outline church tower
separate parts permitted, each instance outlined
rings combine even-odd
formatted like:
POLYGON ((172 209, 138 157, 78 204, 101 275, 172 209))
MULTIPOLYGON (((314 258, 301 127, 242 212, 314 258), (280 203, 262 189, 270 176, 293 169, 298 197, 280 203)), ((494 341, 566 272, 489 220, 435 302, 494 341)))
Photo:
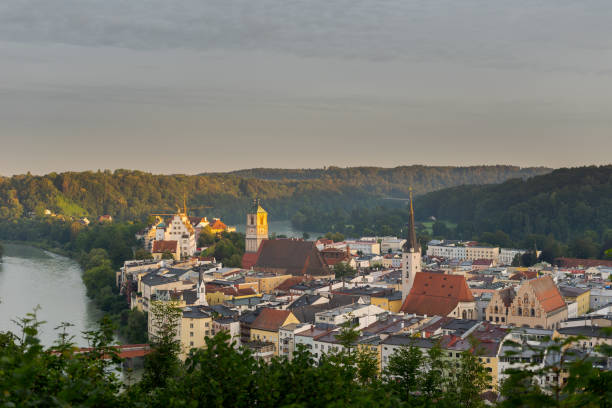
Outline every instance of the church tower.
POLYGON ((407 240, 402 249, 402 277, 401 281, 402 303, 406 299, 413 285, 416 273, 421 271, 421 247, 416 238, 415 228, 414 213, 412 199, 412 189, 410 189, 410 208, 409 221, 407 235, 407 240))
POLYGON ((246 226, 246 233, 245 252, 249 253, 253 253, 257 252, 262 241, 268 238, 268 228, 267 213, 261 206, 258 199, 254 199, 251 209, 247 215, 246 226))

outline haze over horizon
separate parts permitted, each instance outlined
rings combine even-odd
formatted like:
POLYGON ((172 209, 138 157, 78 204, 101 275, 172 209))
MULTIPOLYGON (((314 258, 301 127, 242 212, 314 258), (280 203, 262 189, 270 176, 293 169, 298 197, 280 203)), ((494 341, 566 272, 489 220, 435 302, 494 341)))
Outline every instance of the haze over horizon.
POLYGON ((186 0, 178 3, 155 0, 4 0, 0 6, 0 175, 125 168, 161 173, 198 173, 262 167, 285 168, 319 168, 325 166, 361 166, 509 164, 523 166, 565 167, 612 163, 612 3, 605 0, 577 2, 562 0, 486 2, 479 0, 429 2, 424 0, 351 0, 295 2, 274 0, 246 1, 186 0))

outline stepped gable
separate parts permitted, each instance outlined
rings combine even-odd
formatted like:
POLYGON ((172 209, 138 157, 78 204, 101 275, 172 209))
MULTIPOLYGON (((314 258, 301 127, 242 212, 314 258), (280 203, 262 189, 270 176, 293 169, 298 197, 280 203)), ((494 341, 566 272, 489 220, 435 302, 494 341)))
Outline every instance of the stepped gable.
POLYGON ((259 255, 253 269, 257 271, 268 272, 279 274, 290 274, 296 276, 308 275, 309 276, 325 276, 331 274, 330 270, 323 260, 314 243, 310 241, 297 240, 293 239, 276 239, 262 241, 259 251, 259 255))
POLYGON ((565 302, 553 280, 550 276, 543 277, 525 282, 533 288, 534 293, 543 309, 547 312, 551 312, 560 308, 565 307, 565 302))
POLYGON ((466 282, 464 276, 434 273, 428 272, 417 272, 415 278, 414 283, 402 306, 401 311, 408 313, 420 315, 433 315, 446 316, 454 310, 459 302, 475 302, 466 282))
POLYGON ((514 289, 514 287, 510 286, 503 289, 498 290, 499 295, 505 307, 510 307, 516 295, 516 293, 514 289))

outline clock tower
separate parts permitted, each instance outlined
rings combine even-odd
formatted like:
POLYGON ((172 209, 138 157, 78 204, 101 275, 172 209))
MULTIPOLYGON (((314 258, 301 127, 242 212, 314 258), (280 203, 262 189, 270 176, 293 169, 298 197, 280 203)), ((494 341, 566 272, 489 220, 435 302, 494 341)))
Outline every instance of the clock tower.
POLYGON ((268 228, 267 213, 261 206, 258 199, 254 199, 251 209, 247 215, 246 226, 246 233, 245 252, 249 253, 253 253, 257 252, 262 241, 268 238, 268 228))

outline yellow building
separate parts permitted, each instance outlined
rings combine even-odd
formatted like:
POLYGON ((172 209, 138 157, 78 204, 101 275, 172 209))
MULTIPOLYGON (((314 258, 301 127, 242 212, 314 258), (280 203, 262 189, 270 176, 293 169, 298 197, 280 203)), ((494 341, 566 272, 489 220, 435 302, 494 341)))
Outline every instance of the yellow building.
POLYGON ((570 303, 577 302, 577 317, 585 314, 589 312, 590 306, 590 289, 586 288, 581 288, 561 286, 560 285, 559 290, 562 296, 566 303, 570 303))
POLYGON ((274 355, 278 355, 279 343, 279 329, 284 326, 294 323, 296 324, 300 323, 291 311, 266 308, 261 310, 259 315, 251 325, 251 341, 269 342, 274 345, 274 355))
POLYGON ((269 294, 273 292, 279 285, 288 279, 292 277, 292 275, 277 275, 270 273, 257 273, 250 275, 245 276, 245 283, 257 283, 256 291, 259 293, 264 293, 269 294))
POLYGON ((226 297, 224 293, 220 291, 216 291, 212 292, 207 291, 206 294, 206 299, 209 306, 211 306, 218 305, 223 303, 226 297))
POLYGON ((377 360, 377 364, 379 373, 383 372, 382 371, 382 344, 379 336, 376 336, 368 338, 359 340, 358 339, 357 350, 361 352, 365 351, 369 351, 377 360))
POLYGON ((267 212, 259 205, 259 201, 255 200, 251 209, 247 215, 245 239, 245 253, 255 253, 257 252, 262 241, 268 238, 268 227, 267 212))
POLYGON ((183 361, 192 348, 204 348, 206 345, 205 339, 209 337, 214 337, 212 324, 213 320, 211 315, 200 307, 184 307, 182 310, 182 314, 181 323, 179 328, 181 344, 181 349, 180 356, 183 361))
POLYGON ((383 309, 393 313, 399 313, 400 309, 402 305, 402 294, 398 291, 394 291, 393 293, 381 296, 372 296, 370 299, 370 303, 383 309))

